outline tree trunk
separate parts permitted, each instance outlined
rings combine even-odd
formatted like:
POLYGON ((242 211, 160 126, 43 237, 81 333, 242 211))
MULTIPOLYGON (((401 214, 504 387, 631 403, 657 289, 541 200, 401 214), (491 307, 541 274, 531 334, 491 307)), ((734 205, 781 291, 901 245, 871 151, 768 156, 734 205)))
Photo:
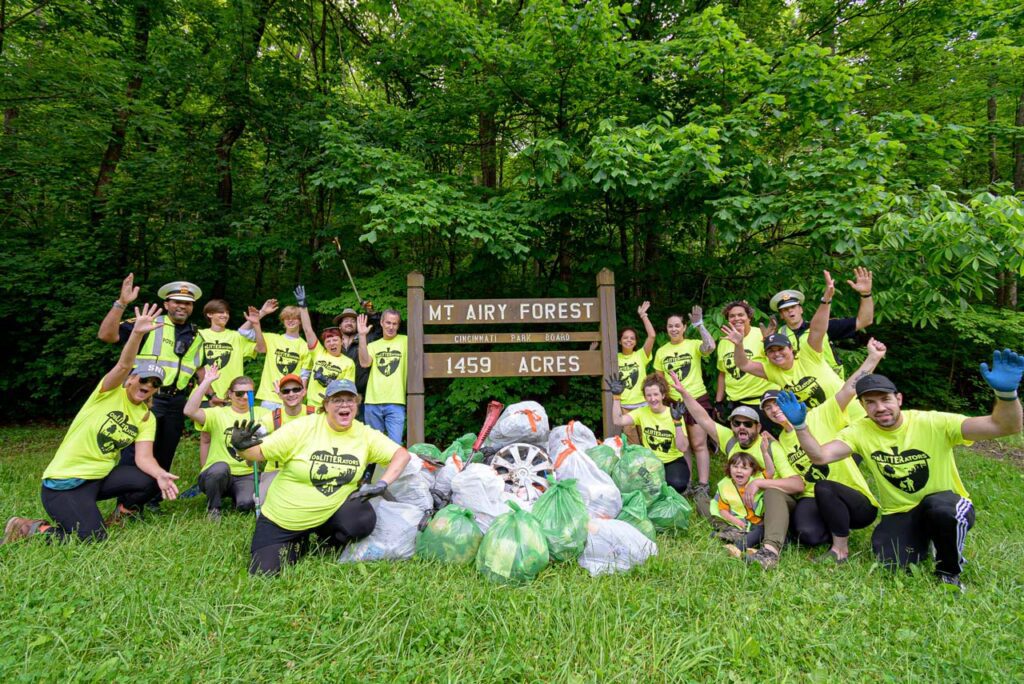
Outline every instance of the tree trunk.
POLYGON ((1015 125, 1016 129, 1013 144, 1013 186, 1015 191, 1019 192, 1024 189, 1024 87, 1022 87, 1021 93, 1018 99, 1015 114, 1015 125))
MULTIPOLYGON (((131 114, 131 108, 137 97, 143 81, 142 69, 147 62, 147 52, 151 21, 150 9, 144 0, 140 0, 136 3, 134 15, 134 38, 132 54, 133 64, 132 72, 126 88, 124 106, 116 112, 107 146, 100 164, 99 170, 94 186, 90 222, 94 228, 101 224, 106 214, 107 190, 114 177, 125 146, 127 125, 131 114)), ((126 255, 123 251, 119 256, 119 265, 124 271, 126 255)), ((122 242, 126 241, 123 234, 122 242)))
MULTIPOLYGON (((995 183, 998 179, 997 137, 994 131, 989 132, 989 158, 988 162, 989 178, 989 183, 995 183)), ((995 125, 997 112, 997 104, 996 97, 993 95, 988 98, 987 107, 987 116, 990 127, 995 125)))

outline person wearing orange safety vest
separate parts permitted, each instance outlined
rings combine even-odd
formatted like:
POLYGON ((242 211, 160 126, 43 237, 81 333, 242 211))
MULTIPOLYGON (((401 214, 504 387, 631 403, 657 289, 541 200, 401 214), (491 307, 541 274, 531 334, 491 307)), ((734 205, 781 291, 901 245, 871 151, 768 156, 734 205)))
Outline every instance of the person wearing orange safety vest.
MULTIPOLYGON (((159 288, 158 295, 164 302, 165 314, 155 320, 158 327, 147 333, 140 346, 136 362, 152 361, 164 371, 162 390, 152 398, 152 413, 156 420, 156 432, 152 454, 161 468, 169 471, 185 425, 184 407, 189 395, 189 387, 202 363, 202 339, 198 334, 198 327, 189 321, 195 301, 203 296, 199 287, 187 281, 174 281, 159 288)), ((124 310, 138 297, 139 287, 135 286, 133 274, 129 274, 122 283, 121 292, 100 325, 98 336, 103 342, 124 344, 130 335, 133 323, 120 321, 124 310)), ((128 465, 135 464, 134 446, 130 446, 122 452, 121 463, 128 465)))

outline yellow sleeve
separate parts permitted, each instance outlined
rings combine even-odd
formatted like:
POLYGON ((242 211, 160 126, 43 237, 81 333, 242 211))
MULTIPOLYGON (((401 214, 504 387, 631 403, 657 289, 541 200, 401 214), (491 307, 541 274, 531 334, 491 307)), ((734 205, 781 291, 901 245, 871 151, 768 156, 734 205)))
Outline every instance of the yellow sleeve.
POLYGON ((655 353, 653 365, 654 370, 664 373, 664 355, 661 353, 664 347, 660 347, 655 353))

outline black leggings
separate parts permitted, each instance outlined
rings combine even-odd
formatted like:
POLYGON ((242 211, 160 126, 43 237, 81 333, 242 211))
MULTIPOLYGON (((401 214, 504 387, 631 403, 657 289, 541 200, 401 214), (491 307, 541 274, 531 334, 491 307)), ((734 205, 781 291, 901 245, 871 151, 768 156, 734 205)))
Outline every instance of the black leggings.
POLYGON ((54 490, 42 486, 41 497, 44 508, 55 524, 47 531, 62 540, 75 533, 82 541, 103 541, 107 535, 103 520, 96 502, 115 498, 129 506, 139 506, 160 493, 156 481, 133 465, 120 465, 114 467, 106 477, 100 480, 90 480, 76 488, 68 490, 54 490))
POLYGON ((872 545, 878 559, 884 564, 891 567, 901 567, 920 562, 928 556, 930 542, 935 545, 936 573, 956 576, 960 574, 962 567, 962 553, 968 530, 975 524, 975 512, 971 501, 951 491, 943 491, 923 497, 916 507, 906 512, 883 515, 872 536, 872 545))
POLYGON ((831 536, 848 537, 851 529, 862 529, 872 524, 877 516, 878 510, 863 493, 840 483, 828 480, 815 483, 814 498, 819 512, 831 536))
POLYGON ((350 498, 343 503, 328 520, 316 528, 294 531, 284 529, 265 516, 258 517, 251 545, 250 574, 274 575, 279 574, 283 561, 292 564, 308 551, 311 534, 316 536, 320 542, 333 549, 341 549, 351 541, 368 536, 376 526, 376 512, 368 502, 350 498))
POLYGON ((689 485, 691 475, 689 466, 684 458, 681 457, 673 461, 664 464, 666 482, 678 492, 683 493, 689 485))

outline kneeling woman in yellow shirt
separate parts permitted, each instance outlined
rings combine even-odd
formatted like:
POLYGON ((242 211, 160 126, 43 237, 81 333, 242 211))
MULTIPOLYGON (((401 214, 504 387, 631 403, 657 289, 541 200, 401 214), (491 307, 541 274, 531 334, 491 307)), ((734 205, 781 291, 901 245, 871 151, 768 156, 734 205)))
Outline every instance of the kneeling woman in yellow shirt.
POLYGON ((130 505, 138 506, 152 499, 159 489, 165 499, 175 499, 178 491, 174 481, 178 478, 161 468, 152 455, 156 421, 147 405, 161 385, 165 373, 154 361, 144 360, 135 365, 136 355, 143 337, 160 325, 154 322, 161 312, 157 305, 145 305, 141 311, 137 308, 134 326, 117 362, 96 387, 76 416, 55 455, 43 474, 41 495, 43 506, 54 522, 50 524, 44 520, 15 517, 7 521, 2 544, 45 532, 62 540, 74 534, 84 541, 105 540, 107 525, 135 511, 118 506, 111 519, 104 521, 97 506, 97 501, 117 498, 130 505), (121 450, 135 444, 135 465, 118 465, 121 450))
POLYGON ((352 380, 333 380, 327 387, 323 404, 316 415, 286 424, 262 441, 255 435, 259 424, 238 422, 231 437, 232 445, 248 461, 277 461, 280 469, 269 490, 254 532, 251 548, 250 574, 278 574, 284 557, 293 564, 306 549, 313 534, 329 546, 340 549, 349 542, 369 535, 375 527, 376 515, 368 500, 385 492, 389 484, 401 474, 409 460, 409 452, 388 437, 356 420, 360 398, 352 380), (356 492, 357 483, 369 462, 388 466, 378 482, 365 485, 356 492))

